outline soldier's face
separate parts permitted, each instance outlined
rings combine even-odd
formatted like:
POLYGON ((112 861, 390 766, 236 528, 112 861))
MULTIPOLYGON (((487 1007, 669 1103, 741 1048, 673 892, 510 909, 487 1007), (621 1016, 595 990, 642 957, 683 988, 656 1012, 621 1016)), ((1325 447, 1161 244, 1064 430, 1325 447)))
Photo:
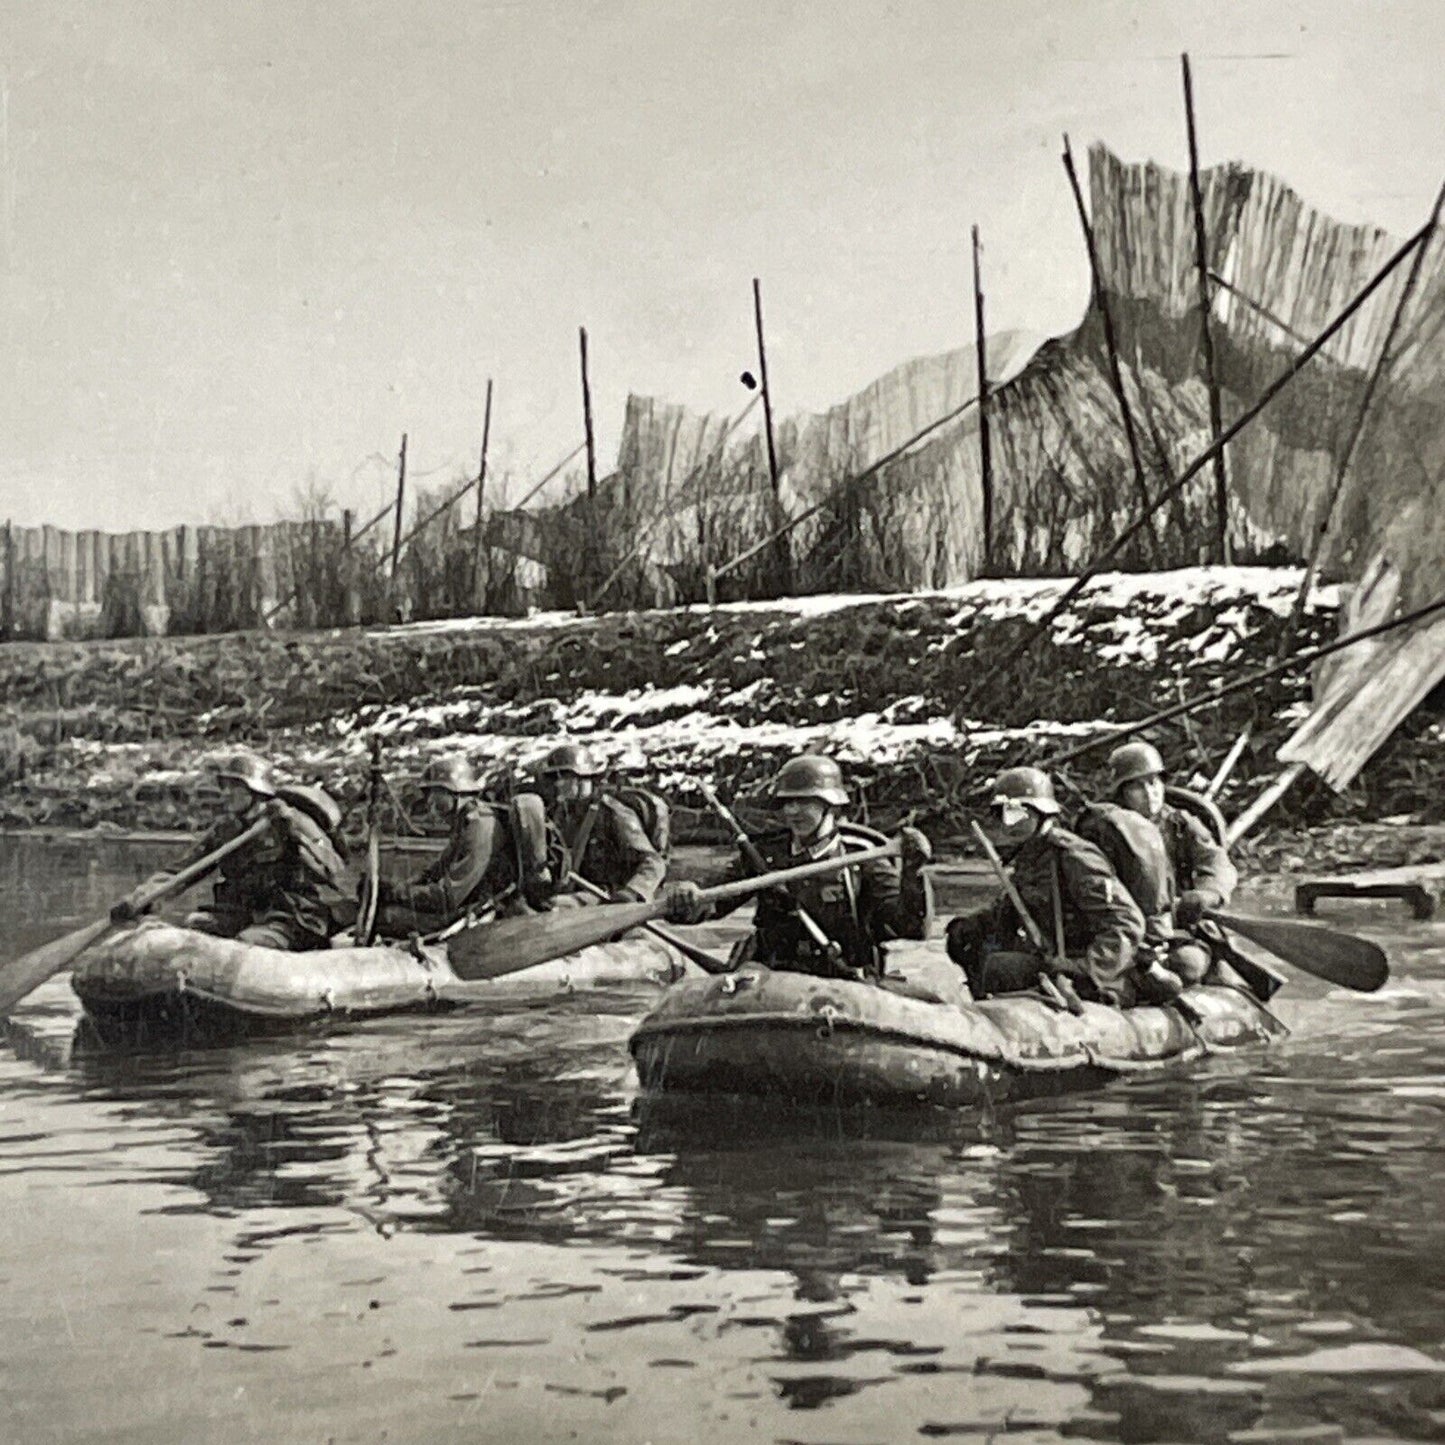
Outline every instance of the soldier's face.
POLYGON ((456 804, 456 796, 448 789, 436 787, 427 787, 423 793, 423 806, 426 816, 433 820, 442 820, 449 816, 456 804))
POLYGON ((788 798, 781 801, 781 809, 783 820, 794 842, 804 842, 816 836, 831 816, 832 810, 829 805, 818 799, 806 798, 788 798))
POLYGON ((1018 846, 1036 833, 1040 825, 1040 815, 1021 802, 1005 801, 991 806, 989 831, 998 843, 1007 847, 1018 846))
POLYGON ((1161 777, 1154 776, 1125 784, 1120 791, 1120 800, 1123 806, 1147 818, 1156 819, 1160 816, 1164 801, 1164 783, 1161 777))
POLYGON ((256 795, 243 783, 236 779, 229 778, 219 780, 219 784, 222 808, 229 813, 240 813, 246 811, 256 799, 256 795))
POLYGON ((590 796, 592 786, 591 779, 568 773, 555 774, 552 779, 554 795, 558 803, 565 804, 574 803, 590 796))

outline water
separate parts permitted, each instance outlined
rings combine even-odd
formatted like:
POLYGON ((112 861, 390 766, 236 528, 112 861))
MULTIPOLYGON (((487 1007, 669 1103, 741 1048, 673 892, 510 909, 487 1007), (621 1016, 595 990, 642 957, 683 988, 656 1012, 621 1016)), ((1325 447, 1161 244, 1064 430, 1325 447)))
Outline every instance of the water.
MULTIPOLYGON (((980 1119, 712 1117, 664 1127, 639 1112, 624 1039, 651 997, 641 990, 441 1017, 383 1020, 333 1033, 181 1055, 92 1055, 73 1045, 75 1008, 61 988, 42 992, 0 1056, 0 1439, 20 1441, 888 1441, 907 1440, 1296 1441, 1445 1440, 1445 1229, 1437 1206, 1445 1119, 1445 929, 1400 924, 1395 984, 1369 1000, 1306 989, 1289 1012, 1299 1031, 1283 1048, 980 1119)), ((90 915, 156 864, 155 854, 132 848, 0 842, 0 904, 12 922, 11 953, 90 915)))

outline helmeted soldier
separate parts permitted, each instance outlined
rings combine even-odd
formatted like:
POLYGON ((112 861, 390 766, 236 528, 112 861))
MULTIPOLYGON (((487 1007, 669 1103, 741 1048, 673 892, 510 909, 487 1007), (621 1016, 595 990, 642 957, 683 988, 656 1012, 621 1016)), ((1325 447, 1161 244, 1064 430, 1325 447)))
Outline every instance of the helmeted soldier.
MULTIPOLYGON (((878 980, 883 974, 885 943, 900 938, 925 939, 932 916, 932 885, 922 867, 932 858, 931 846, 922 831, 907 826, 900 830, 901 862, 885 858, 842 869, 838 873, 770 889, 757 895, 752 934, 736 962, 755 961, 776 969, 852 979, 878 980)), ((767 872, 871 848, 885 841, 880 833, 839 819, 849 800, 839 765, 829 757, 807 754, 790 759, 778 772, 770 789, 772 803, 781 811, 783 826, 751 840, 767 872)), ((698 922, 733 910, 743 899, 710 906, 700 902, 697 885, 683 881, 669 886, 669 918, 678 923, 698 922)), ((740 856, 729 875, 742 878, 758 871, 740 856)))
POLYGON ((419 782, 429 817, 447 823, 447 838, 440 854, 419 873, 408 879, 381 877, 378 881, 376 931, 383 938, 439 932, 468 914, 520 896, 533 907, 546 907, 555 888, 560 867, 560 849, 549 858, 546 822, 539 798, 519 793, 508 803, 487 803, 479 797, 482 787, 469 761, 460 754, 438 756, 427 765, 419 782))
MULTIPOLYGON (((176 871, 201 859, 266 816, 271 822, 271 831, 219 862, 211 902, 192 913, 185 921, 186 928, 281 950, 298 951, 326 947, 331 930, 333 905, 340 902, 345 864, 325 826, 311 813, 279 797, 272 765, 250 752, 237 751, 215 758, 209 772, 220 790, 223 813, 176 871)), ((128 901, 112 912, 121 918, 136 916, 128 901)), ((329 813, 340 819, 334 803, 328 797, 329 813)), ((294 791, 325 797, 315 789, 294 791)))
POLYGON ((1210 952, 1203 942, 1186 931, 1199 925, 1208 911, 1229 906, 1239 877, 1222 841, 1202 819, 1166 799, 1164 762, 1156 747, 1138 740, 1118 746, 1109 756, 1109 785, 1113 805, 1129 815, 1121 820, 1110 818, 1107 805, 1096 805, 1097 817, 1085 834, 1100 844, 1134 894, 1149 923, 1149 940, 1160 948, 1165 962, 1187 984, 1201 981, 1210 967, 1210 952), (1154 846, 1141 819, 1154 826, 1163 849, 1154 846))
POLYGON ((1030 989, 1051 969, 1064 973, 1085 997, 1122 1006, 1178 992, 1177 980, 1157 978, 1161 971, 1139 952, 1145 935, 1145 918, 1101 850, 1062 825, 1052 782, 1040 768, 1018 767, 1003 771, 993 783, 990 810, 1000 853, 1010 863, 1013 882, 1024 904, 1045 939, 1050 957, 1041 958, 1011 901, 1005 896, 980 910, 953 918, 946 929, 948 955, 962 968, 975 998, 1030 989))
MULTIPOLYGON (((578 743, 564 743, 553 747, 543 758, 537 770, 550 821, 556 827, 567 850, 571 870, 606 891, 611 901, 648 901, 654 896, 665 875, 667 861, 654 843, 638 811, 620 798, 599 790, 603 768, 589 750, 578 743)), ((561 892, 569 887, 563 880, 561 892)))

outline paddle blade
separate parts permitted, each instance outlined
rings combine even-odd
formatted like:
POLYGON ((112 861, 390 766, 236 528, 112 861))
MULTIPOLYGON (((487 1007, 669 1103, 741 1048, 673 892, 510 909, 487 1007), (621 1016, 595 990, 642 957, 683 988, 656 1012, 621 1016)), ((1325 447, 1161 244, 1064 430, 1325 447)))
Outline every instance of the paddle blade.
POLYGON ((479 924, 454 936, 447 942, 450 965, 459 978, 470 981, 490 979, 530 968, 604 941, 660 916, 663 910, 659 902, 628 904, 601 904, 479 924))
POLYGON ((112 929, 112 922, 107 918, 93 922, 0 966, 0 1016, 8 1015, 11 1009, 48 978, 65 970, 75 958, 112 929))
POLYGON ((1209 916, 1223 926, 1247 938, 1305 972, 1354 991, 1373 992, 1381 988, 1388 978, 1388 959, 1384 949, 1369 940, 1316 924, 1212 910, 1209 916))

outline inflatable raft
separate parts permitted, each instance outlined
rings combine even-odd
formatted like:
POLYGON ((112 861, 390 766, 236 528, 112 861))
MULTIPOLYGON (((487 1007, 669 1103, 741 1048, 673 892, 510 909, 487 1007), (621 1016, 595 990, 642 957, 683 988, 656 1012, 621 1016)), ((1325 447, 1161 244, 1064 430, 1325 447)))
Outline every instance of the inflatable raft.
POLYGON ((639 933, 498 979, 467 983, 451 972, 444 945, 421 948, 419 956, 402 946, 340 947, 296 954, 227 940, 160 923, 148 923, 103 943, 77 961, 70 984, 102 1037, 221 1036, 281 1030, 323 1021, 408 1011, 446 1009, 504 997, 645 982, 666 983, 698 970, 653 935, 639 933))
POLYGON ((1266 1044, 1287 1032, 1282 1024, 1250 995, 1227 987, 1194 987, 1185 994, 1199 1020, 1191 1024, 1175 1007, 1140 1007, 1125 1011, 1089 1003, 1077 1017, 1029 994, 958 1005, 926 1002, 884 988, 750 967, 739 973, 679 983, 644 1019, 629 1040, 641 1084, 654 1101, 664 1096, 744 1096, 803 1104, 967 1107, 1089 1086, 1113 1076, 1160 1070, 1218 1052, 1266 1044))

